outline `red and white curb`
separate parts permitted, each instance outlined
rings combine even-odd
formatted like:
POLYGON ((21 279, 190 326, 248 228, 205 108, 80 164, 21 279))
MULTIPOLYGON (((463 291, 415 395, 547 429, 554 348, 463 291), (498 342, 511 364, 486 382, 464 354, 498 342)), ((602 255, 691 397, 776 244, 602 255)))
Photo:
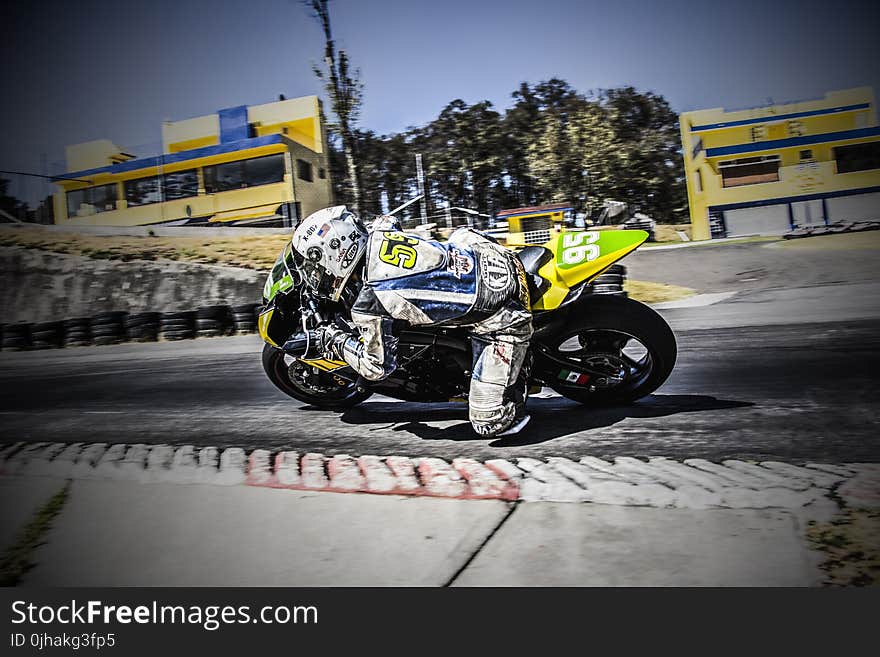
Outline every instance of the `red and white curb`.
POLYGON ((248 453, 239 448, 125 444, 18 443, 0 447, 0 475, 45 476, 86 479, 132 480, 144 483, 187 483, 254 486, 309 491, 347 492, 470 499, 581 502, 673 508, 800 508, 827 503, 831 489, 852 490, 866 505, 879 499, 877 464, 807 464, 803 466, 771 461, 757 463, 730 459, 719 463, 698 459, 677 461, 662 457, 647 458, 616 457, 613 461, 587 456, 576 461, 565 458, 494 460, 419 458, 400 456, 347 456, 258 449, 248 453))

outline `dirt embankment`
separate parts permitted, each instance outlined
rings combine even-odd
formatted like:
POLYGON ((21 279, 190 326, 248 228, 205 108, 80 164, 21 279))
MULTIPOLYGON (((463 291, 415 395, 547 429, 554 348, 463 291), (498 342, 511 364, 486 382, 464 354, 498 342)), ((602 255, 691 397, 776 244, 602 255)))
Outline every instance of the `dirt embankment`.
POLYGON ((185 310, 213 304, 239 304, 259 302, 265 273, 255 270, 224 266, 166 261, 133 261, 104 260, 32 249, 0 247, 0 323, 37 322, 91 315, 108 310, 122 310, 132 312, 185 310))

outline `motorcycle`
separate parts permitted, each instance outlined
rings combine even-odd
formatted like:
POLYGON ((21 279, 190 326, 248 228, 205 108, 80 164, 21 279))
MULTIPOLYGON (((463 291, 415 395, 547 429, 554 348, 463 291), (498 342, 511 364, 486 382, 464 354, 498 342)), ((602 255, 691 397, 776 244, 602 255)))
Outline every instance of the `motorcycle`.
MULTIPOLYGON (((562 231, 545 243, 515 250, 525 269, 530 295, 534 332, 531 342, 530 392, 545 386, 576 402, 598 406, 626 405, 653 392, 667 379, 675 364, 677 349, 674 334, 662 317, 649 307, 628 297, 623 288, 625 269, 616 262, 639 247, 649 236, 642 230, 562 231)), ((280 254, 266 280, 258 328, 263 341, 262 365, 269 379, 281 391, 302 402, 323 409, 344 410, 357 405, 376 393, 411 402, 446 402, 467 399, 472 365, 470 339, 465 328, 452 326, 411 326, 396 320, 393 331, 398 338, 397 369, 382 381, 368 382, 343 361, 304 356, 310 330, 330 320, 350 326, 350 310, 362 282, 353 275, 336 303, 310 294, 295 268, 290 242, 280 254)))

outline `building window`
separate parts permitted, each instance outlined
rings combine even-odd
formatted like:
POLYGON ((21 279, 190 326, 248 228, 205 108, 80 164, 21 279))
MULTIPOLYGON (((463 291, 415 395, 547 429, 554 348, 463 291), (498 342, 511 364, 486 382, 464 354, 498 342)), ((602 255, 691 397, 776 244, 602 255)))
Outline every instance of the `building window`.
POLYGON ((297 171, 297 177, 305 181, 312 182, 313 180, 312 166, 310 162, 300 159, 296 159, 297 171))
POLYGON ((204 168, 206 192, 213 193, 240 189, 246 186, 244 183, 244 172, 241 160, 212 166, 204 168))
POLYGON ((699 193, 703 191, 703 183, 701 171, 699 169, 695 171, 694 182, 695 180, 695 190, 699 193))
POLYGON ((197 170, 189 170, 165 174, 163 177, 163 187, 164 197, 166 201, 192 197, 198 195, 198 179, 197 170))
POLYGON ((277 154, 244 161, 245 169, 245 179, 248 186, 256 186, 281 182, 283 181, 285 171, 283 154, 277 154))
POLYGON ((837 173, 846 173, 876 169, 880 169, 880 142, 865 143, 834 147, 833 152, 837 167, 837 173))
POLYGON ((773 156, 753 157, 720 162, 719 167, 722 178, 723 187, 732 187, 753 184, 775 182, 779 180, 780 159, 778 155, 773 156))
POLYGON ((272 155, 216 165, 205 168, 205 186, 208 193, 220 192, 275 183, 283 181, 284 173, 284 161, 283 154, 272 155))
POLYGON ((323 168, 319 168, 318 173, 319 180, 320 179, 326 179, 326 170, 323 168))
POLYGON ((797 137, 805 135, 804 124, 800 121, 788 121, 788 133, 789 137, 797 137))
POLYGON ((124 182, 125 198, 129 207, 135 207, 160 202, 161 198, 160 182, 157 176, 150 177, 126 181, 124 182))
POLYGON ((813 158, 812 150, 809 149, 799 151, 799 158, 801 161, 810 160, 813 158))
POLYGON ((117 192, 115 183, 101 186, 86 188, 67 192, 66 196, 68 217, 83 215, 89 215, 116 209, 117 192))

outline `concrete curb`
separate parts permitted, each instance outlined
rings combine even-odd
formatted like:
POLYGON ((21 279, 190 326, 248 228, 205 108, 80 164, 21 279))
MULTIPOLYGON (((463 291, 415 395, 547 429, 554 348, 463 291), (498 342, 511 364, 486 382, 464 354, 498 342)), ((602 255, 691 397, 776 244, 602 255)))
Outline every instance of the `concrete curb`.
POLYGON ((728 459, 720 464, 698 458, 679 462, 659 456, 645 460, 619 456, 612 461, 586 456, 577 461, 565 458, 493 460, 485 461, 458 457, 450 463, 438 458, 326 455, 257 449, 247 453, 239 448, 227 448, 159 445, 14 443, 0 448, 0 475, 129 480, 146 483, 241 485, 299 490, 515 501, 591 502, 616 505, 700 509, 820 508, 828 503, 831 489, 840 485, 842 490, 852 490, 861 499, 878 499, 878 466, 871 464, 807 464, 803 466, 771 461, 758 463, 728 459))

